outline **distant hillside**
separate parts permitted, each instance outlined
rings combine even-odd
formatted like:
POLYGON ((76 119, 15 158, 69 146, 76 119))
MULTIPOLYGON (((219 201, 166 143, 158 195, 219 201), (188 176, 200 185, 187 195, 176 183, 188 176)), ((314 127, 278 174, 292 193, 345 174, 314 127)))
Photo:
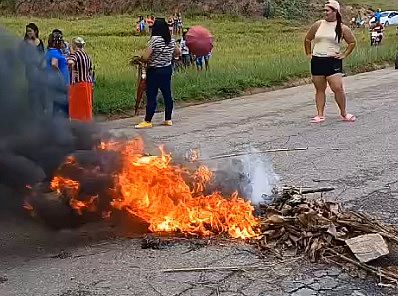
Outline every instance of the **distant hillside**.
MULTIPOLYGON (((308 19, 320 14, 325 0, 238 0, 168 0, 0 0, 0 11, 7 13, 12 13, 26 15, 57 16, 64 15, 78 15, 115 14, 130 13, 136 11, 151 11, 155 13, 171 13, 180 11, 186 15, 221 13, 235 15, 241 15, 273 17, 277 16, 289 19, 308 19)), ((379 8, 386 9, 398 9, 398 0, 343 0, 341 1, 349 15, 360 9, 375 9, 379 8)))

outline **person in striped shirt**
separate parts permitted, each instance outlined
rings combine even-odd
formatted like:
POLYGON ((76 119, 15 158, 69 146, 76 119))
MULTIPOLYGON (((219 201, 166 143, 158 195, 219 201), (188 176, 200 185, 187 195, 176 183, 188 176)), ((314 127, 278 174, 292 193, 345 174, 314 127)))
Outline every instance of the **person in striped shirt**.
POLYGON ((84 38, 78 37, 73 40, 72 44, 71 53, 68 59, 68 63, 71 70, 71 82, 69 94, 69 115, 72 120, 87 121, 91 121, 93 118, 92 110, 93 96, 93 78, 92 61, 91 59, 84 50, 85 43, 84 38))
POLYGON ((172 65, 172 60, 174 56, 180 56, 181 54, 180 50, 177 46, 175 41, 172 37, 165 19, 156 18, 152 31, 152 35, 147 48, 143 56, 144 60, 148 61, 148 65, 146 82, 147 86, 146 93, 147 98, 146 113, 144 121, 134 127, 139 129, 152 127, 152 119, 156 110, 157 104, 157 97, 159 89, 162 93, 165 106, 165 119, 162 124, 166 126, 171 126, 172 122, 171 118, 173 109, 173 101, 171 91, 172 65))

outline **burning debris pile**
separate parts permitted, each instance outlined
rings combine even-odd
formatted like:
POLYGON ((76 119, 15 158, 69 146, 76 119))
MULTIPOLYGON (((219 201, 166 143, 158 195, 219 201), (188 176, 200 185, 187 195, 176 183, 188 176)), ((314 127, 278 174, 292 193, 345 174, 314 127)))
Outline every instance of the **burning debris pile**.
POLYGON ((226 198, 220 191, 205 193, 206 188, 213 178, 213 174, 207 167, 195 162, 183 166, 173 163, 171 155, 160 149, 160 155, 145 155, 142 139, 137 138, 131 141, 102 143, 96 148, 97 154, 96 159, 104 159, 104 155, 111 156, 114 165, 111 170, 107 170, 102 166, 108 162, 81 165, 75 155, 69 156, 56 172, 54 177, 49 184, 41 184, 32 188, 32 193, 25 202, 25 208, 34 214, 43 217, 39 207, 43 195, 39 191, 44 189, 47 202, 62 204, 71 210, 75 219, 85 221, 95 218, 111 218, 113 214, 122 212, 129 215, 134 219, 138 218, 148 225, 148 230, 152 232, 169 232, 199 237, 225 234, 230 237, 244 239, 258 237, 259 229, 259 221, 253 215, 254 208, 250 203, 234 193, 226 198))
POLYGON ((240 167, 241 163, 231 163, 233 168, 250 175, 249 180, 237 175, 231 179, 231 170, 227 168, 223 174, 214 174, 210 169, 197 161, 174 163, 170 154, 161 149, 159 156, 145 154, 143 141, 139 138, 128 141, 107 141, 96 126, 82 125, 54 115, 51 107, 58 97, 65 95, 66 89, 62 84, 59 77, 45 73, 41 66, 41 59, 33 49, 0 31, 0 145, 0 192, 1 210, 14 210, 14 205, 22 206, 21 195, 24 200, 23 206, 29 213, 55 228, 77 226, 90 221, 108 220, 118 215, 125 215, 133 220, 138 218, 152 233, 164 232, 199 238, 217 236, 241 239, 252 239, 262 251, 282 252, 287 249, 306 253, 311 261, 324 260, 338 264, 349 263, 397 283, 398 275, 390 271, 374 267, 365 263, 389 252, 386 242, 398 243, 398 232, 365 215, 344 210, 338 204, 303 197, 303 192, 290 188, 286 189, 269 204, 258 206, 257 212, 262 213, 256 217, 255 208, 245 197, 258 202, 264 197, 270 201, 269 189, 273 182, 264 179, 265 169, 258 166, 240 167), (267 186, 254 186, 260 183, 267 186), (231 193, 232 186, 236 191, 231 193))
POLYGON ((302 193, 302 189, 286 187, 274 200, 272 204, 262 206, 262 216, 261 221, 263 237, 256 243, 263 252, 272 252, 278 256, 282 256, 283 252, 289 250, 297 254, 305 253, 311 262, 323 261, 345 267, 353 267, 362 269, 394 283, 398 284, 398 274, 387 269, 371 266, 368 262, 388 254, 389 250, 386 241, 392 246, 398 244, 398 229, 388 226, 365 214, 346 210, 338 203, 330 202, 318 198, 314 199, 306 198, 302 193))
POLYGON ((151 232, 168 232, 199 236, 225 235, 240 239, 257 237, 259 232, 259 220, 253 215, 253 206, 237 193, 230 193, 207 186, 214 176, 208 168, 197 163, 184 163, 185 167, 172 162, 171 155, 163 151, 158 155, 148 155, 144 153, 144 145, 140 139, 111 141, 97 125, 79 124, 54 112, 54 102, 59 102, 67 95, 67 88, 58 74, 43 67, 43 60, 34 47, 5 33, 0 30, 0 133, 0 193, 1 211, 12 216, 23 208, 38 219, 56 229, 78 226, 87 222, 112 219, 118 215, 142 222, 151 232))

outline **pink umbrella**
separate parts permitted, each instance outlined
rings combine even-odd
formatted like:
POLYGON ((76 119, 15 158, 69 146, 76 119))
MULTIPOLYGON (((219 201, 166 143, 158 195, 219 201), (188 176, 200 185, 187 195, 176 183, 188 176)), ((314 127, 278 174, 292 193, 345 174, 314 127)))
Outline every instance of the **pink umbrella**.
POLYGON ((187 46, 192 54, 198 56, 204 56, 208 55, 211 51, 213 47, 213 37, 211 33, 205 28, 201 26, 194 26, 190 28, 186 34, 186 42, 187 46))

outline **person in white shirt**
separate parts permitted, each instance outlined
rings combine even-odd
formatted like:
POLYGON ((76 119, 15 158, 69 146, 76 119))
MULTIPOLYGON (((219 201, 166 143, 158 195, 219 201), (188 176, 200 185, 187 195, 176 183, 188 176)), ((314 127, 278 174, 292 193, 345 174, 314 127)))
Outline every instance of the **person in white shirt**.
POLYGON ((191 57, 189 49, 187 45, 186 44, 186 33, 183 33, 182 39, 180 45, 181 52, 182 56, 182 61, 185 68, 189 67, 191 64, 191 57))
POLYGON ((326 96, 325 91, 328 84, 335 95, 335 100, 339 107, 341 117, 343 121, 352 122, 356 120, 354 115, 347 113, 346 108, 346 97, 343 85, 342 72, 343 74, 343 60, 350 55, 356 46, 356 40, 350 28, 342 23, 340 4, 334 0, 329 0, 324 9, 325 13, 325 19, 318 21, 312 25, 306 36, 304 41, 306 54, 311 61, 311 68, 312 80, 316 90, 316 101, 317 115, 312 118, 311 122, 318 123, 325 121, 325 106, 326 96), (342 52, 342 43, 343 39, 348 45, 346 49, 342 52))

